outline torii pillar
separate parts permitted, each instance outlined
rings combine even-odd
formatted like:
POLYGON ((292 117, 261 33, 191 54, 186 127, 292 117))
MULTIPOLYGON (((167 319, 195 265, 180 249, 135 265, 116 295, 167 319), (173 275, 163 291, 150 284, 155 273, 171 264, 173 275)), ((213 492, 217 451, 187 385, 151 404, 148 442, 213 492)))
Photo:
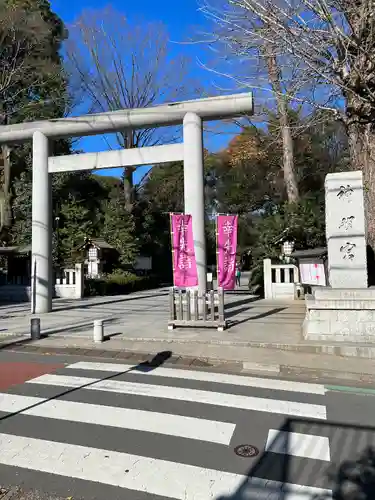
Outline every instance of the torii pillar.
POLYGON ((20 124, 0 126, 0 144, 13 144, 32 140, 33 144, 32 225, 32 251, 31 272, 32 276, 31 291, 32 298, 31 309, 34 314, 49 313, 52 309, 53 276, 52 267, 52 219, 51 194, 49 173, 79 170, 88 170, 136 165, 146 165, 184 160, 184 191, 185 213, 192 215, 194 243, 198 272, 198 288, 201 293, 206 292, 206 255, 204 187, 203 142, 202 122, 232 118, 252 114, 253 110, 252 93, 239 94, 166 104, 149 108, 126 110, 20 124), (60 157, 49 157, 49 140, 67 137, 78 137, 116 132, 122 130, 131 130, 183 124, 183 144, 178 144, 145 148, 97 153, 76 154, 60 157))

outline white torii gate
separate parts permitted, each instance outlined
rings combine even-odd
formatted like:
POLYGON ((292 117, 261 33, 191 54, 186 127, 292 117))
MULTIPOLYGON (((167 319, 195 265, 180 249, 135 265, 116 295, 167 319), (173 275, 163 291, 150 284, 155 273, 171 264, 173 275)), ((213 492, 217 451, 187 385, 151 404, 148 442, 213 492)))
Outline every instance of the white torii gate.
POLYGON ((13 144, 33 140, 32 185, 32 214, 31 307, 33 313, 47 313, 52 311, 52 223, 51 194, 49 174, 64 171, 89 170, 129 166, 149 165, 184 160, 184 213, 192 214, 194 243, 198 272, 198 286, 200 294, 206 292, 206 260, 204 190, 203 135, 202 122, 243 116, 253 113, 253 102, 252 93, 238 94, 173 103, 142 109, 132 109, 82 116, 31 122, 0 127, 0 144, 13 144), (49 140, 58 138, 87 136, 133 129, 176 125, 183 124, 183 143, 178 144, 96 153, 85 153, 53 157, 49 157, 49 140))

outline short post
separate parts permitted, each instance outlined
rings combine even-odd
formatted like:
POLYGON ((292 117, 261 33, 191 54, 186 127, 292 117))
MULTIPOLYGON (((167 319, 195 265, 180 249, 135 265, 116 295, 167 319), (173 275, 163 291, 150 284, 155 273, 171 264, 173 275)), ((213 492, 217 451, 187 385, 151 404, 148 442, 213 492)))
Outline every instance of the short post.
POLYGON ((272 274, 271 259, 264 259, 263 262, 263 267, 264 289, 264 295, 265 299, 271 299, 273 298, 272 287, 272 274))
POLYGON ((199 320, 199 297, 198 292, 197 290, 193 290, 193 304, 194 316, 194 320, 197 321, 199 320))
POLYGON ((186 293, 186 319, 188 322, 191 321, 191 294, 190 290, 187 290, 186 293))
POLYGON ((210 300, 211 316, 211 321, 215 321, 215 301, 214 290, 211 290, 209 296, 210 296, 210 300))
POLYGON ((182 290, 179 290, 178 295, 177 315, 177 319, 182 320, 183 320, 183 297, 182 290))
POLYGON ((174 288, 171 288, 169 294, 169 299, 170 317, 170 321, 174 321, 175 319, 175 293, 174 288))
POLYGON ((172 288, 170 288, 169 297, 169 301, 170 317, 168 326, 168 330, 173 330, 174 328, 174 323, 173 323, 176 318, 175 298, 175 290, 172 286, 172 288))
POLYGON ((96 320, 94 321, 93 338, 95 343, 102 343, 104 338, 104 331, 103 320, 96 320))
POLYGON ((41 335, 40 332, 40 318, 32 318, 30 322, 30 328, 31 340, 39 340, 41 335))
POLYGON ((217 329, 220 332, 224 331, 225 327, 225 319, 224 298, 224 292, 222 288, 218 288, 218 307, 219 325, 217 329))

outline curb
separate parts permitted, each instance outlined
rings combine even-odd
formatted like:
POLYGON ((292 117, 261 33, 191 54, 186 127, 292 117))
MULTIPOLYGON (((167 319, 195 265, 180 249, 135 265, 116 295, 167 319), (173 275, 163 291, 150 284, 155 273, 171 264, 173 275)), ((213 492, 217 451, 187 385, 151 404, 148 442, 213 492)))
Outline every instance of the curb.
POLYGON ((304 367, 289 366, 281 365, 280 368, 280 375, 288 378, 292 378, 296 377, 306 379, 318 381, 319 380, 347 382, 358 383, 368 385, 375 386, 375 374, 365 374, 337 371, 324 369, 315 369, 304 367))
MULTIPOLYGON (((252 362, 230 361, 223 359, 172 355, 162 364, 167 367, 196 368, 208 369, 247 375, 287 378, 291 379, 296 378, 304 379, 312 382, 323 381, 331 382, 343 381, 375 386, 375 374, 345 372, 326 369, 315 369, 299 366, 267 364, 252 362)), ((136 351, 115 351, 81 348, 63 348, 41 347, 34 345, 20 343, 4 346, 3 350, 20 353, 27 353, 43 355, 74 356, 98 358, 116 361, 123 361, 127 363, 138 364, 150 361, 155 357, 155 353, 136 351)))
POLYGON ((375 359, 375 345, 366 346, 366 345, 341 345, 333 344, 329 345, 303 344, 283 344, 275 343, 253 342, 248 344, 248 347, 269 349, 310 354, 322 354, 343 357, 355 357, 363 359, 375 359))
MULTIPOLYGON (((253 342, 226 340, 212 340, 208 342, 203 340, 158 338, 140 337, 128 337, 124 340, 131 342, 147 342, 151 344, 157 342, 162 342, 165 344, 185 344, 208 345, 216 345, 253 348, 258 349, 267 349, 275 351, 296 352, 306 354, 320 354, 338 357, 348 358, 355 357, 361 359, 375 359, 375 344, 342 344, 333 344, 299 343, 295 344, 287 343, 253 342)), ((41 335, 45 337, 51 334, 56 338, 67 338, 71 339, 80 338, 91 339, 92 335, 83 335, 78 331, 84 328, 91 328, 94 322, 92 321, 77 323, 73 326, 64 326, 45 329, 41 329, 41 335), (68 336, 63 333, 68 330, 72 332, 68 336)), ((10 333, 2 336, 0 346, 13 342, 19 338, 22 340, 29 338, 29 333, 10 333)), ((116 317, 108 317, 102 320, 106 323, 114 323, 119 319, 116 317)))
MULTIPOLYGON (((94 348, 90 349, 86 348, 54 347, 40 347, 35 345, 14 343, 3 347, 4 351, 39 354, 44 355, 59 355, 84 356, 100 358, 105 358, 113 360, 126 360, 127 362, 138 363, 144 362, 154 357, 155 353, 140 351, 127 351, 123 350, 119 351, 102 350, 99 348, 94 348)), ((233 362, 217 359, 211 359, 185 356, 171 355, 164 364, 186 366, 205 367, 232 366, 238 371, 242 370, 243 362, 233 362)))

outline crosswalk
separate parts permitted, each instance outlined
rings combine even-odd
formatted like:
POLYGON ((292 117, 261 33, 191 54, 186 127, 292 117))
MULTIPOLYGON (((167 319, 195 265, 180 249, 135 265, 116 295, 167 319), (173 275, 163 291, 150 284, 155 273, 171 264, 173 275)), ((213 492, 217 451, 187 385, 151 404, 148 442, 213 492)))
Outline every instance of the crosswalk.
POLYGON ((229 374, 159 367, 137 366, 115 363, 80 361, 52 373, 40 376, 0 394, 0 475, 14 471, 21 475, 32 472, 42 484, 52 480, 68 485, 75 498, 117 498, 137 500, 165 499, 194 500, 243 500, 247 499, 300 500, 332 497, 326 479, 326 469, 331 460, 330 439, 318 425, 327 419, 325 388, 321 385, 229 374), (242 444, 255 450, 251 456, 236 455, 235 451, 242 444))

